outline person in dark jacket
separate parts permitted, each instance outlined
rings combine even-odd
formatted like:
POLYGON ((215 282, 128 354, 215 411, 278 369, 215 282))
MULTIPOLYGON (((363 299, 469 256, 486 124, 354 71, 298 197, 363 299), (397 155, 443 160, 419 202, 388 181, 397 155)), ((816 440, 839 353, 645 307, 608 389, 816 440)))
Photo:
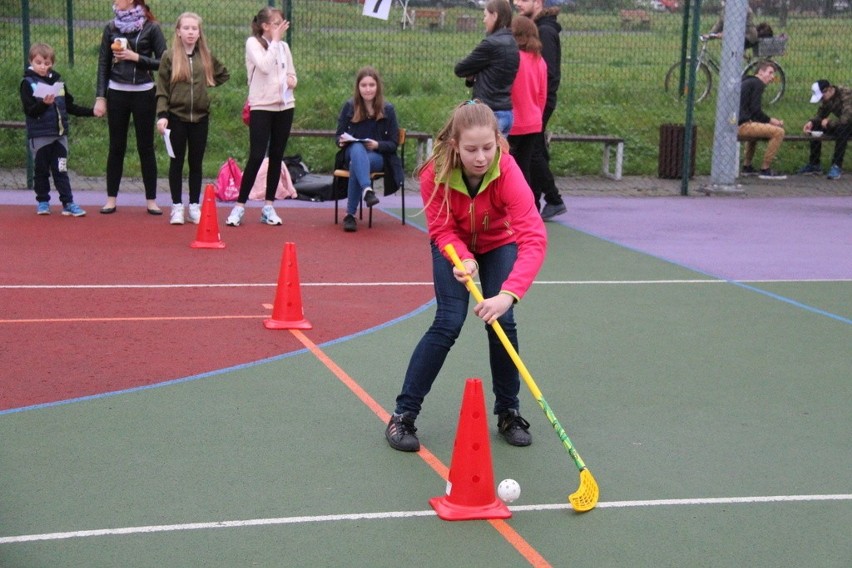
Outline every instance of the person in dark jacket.
POLYGON ((169 182, 172 201, 170 224, 184 225, 185 214, 182 198, 183 165, 188 149, 189 167, 189 200, 188 219, 195 224, 199 224, 201 216, 200 200, 202 180, 202 166, 207 143, 210 105, 208 87, 221 85, 229 79, 229 72, 210 51, 203 31, 201 18, 196 13, 186 12, 178 16, 172 48, 164 53, 157 77, 157 130, 164 135, 168 129, 173 153, 169 170, 169 182))
POLYGON ((769 139, 759 174, 759 178, 772 180, 786 179, 785 175, 779 174, 771 170, 771 165, 783 141, 785 133, 782 120, 771 117, 762 110, 762 96, 766 85, 775 77, 775 65, 769 61, 764 61, 759 65, 756 75, 750 76, 743 80, 741 85, 740 106, 738 121, 738 136, 752 139, 746 142, 742 171, 743 175, 754 175, 759 173, 752 167, 752 162, 756 149, 757 139, 769 139))
POLYGON ((34 156, 34 188, 36 195, 38 215, 49 215, 50 187, 49 179, 52 173, 55 186, 63 206, 62 215, 80 217, 87 213, 74 202, 67 169, 68 147, 68 114, 79 116, 94 116, 93 108, 75 105, 73 97, 58 73, 54 71, 55 53, 52 47, 44 43, 36 43, 31 46, 28 56, 29 66, 20 85, 20 96, 26 119, 27 136, 31 155, 34 156), (45 86, 50 86, 54 92, 41 94, 45 86))
POLYGON ((541 196, 546 202, 541 210, 542 218, 546 221, 566 212, 567 208, 557 188, 549 165, 550 157, 544 135, 548 122, 556 107, 558 90, 561 82, 561 46, 560 33, 562 29, 557 20, 559 7, 544 7, 543 0, 514 0, 514 5, 519 14, 532 18, 537 26, 542 47, 541 52, 547 66, 547 94, 542 121, 542 135, 533 149, 530 165, 530 183, 536 203, 540 207, 541 196))
POLYGON ((367 206, 372 207, 380 203, 371 186, 370 172, 384 172, 385 195, 390 195, 398 189, 403 180, 401 161, 397 153, 399 141, 399 126, 393 105, 384 99, 382 82, 378 72, 368 65, 357 72, 353 97, 344 104, 339 115, 336 133, 337 144, 341 148, 336 159, 336 167, 346 168, 350 173, 347 190, 347 213, 343 220, 343 231, 355 232, 357 228, 355 213, 362 197, 367 206))
POLYGON ((466 78, 466 84, 472 87, 472 98, 477 99, 492 109, 497 117, 500 131, 505 137, 509 133, 513 120, 511 94, 511 88, 518 70, 520 60, 519 51, 511 30, 512 10, 508 0, 488 0, 485 6, 483 20, 486 30, 486 36, 469 55, 457 63, 454 70, 456 76, 466 78))
POLYGON ((148 212, 153 215, 163 215, 156 202, 157 167, 154 152, 154 128, 156 109, 154 72, 159 68, 160 59, 167 46, 163 35, 153 14, 143 0, 114 0, 114 20, 105 26, 99 51, 95 111, 96 116, 108 115, 109 145, 106 172, 107 202, 100 212, 104 214, 116 213, 116 201, 122 176, 131 116, 133 119, 148 212))
POLYGON ((819 133, 824 133, 835 137, 835 143, 832 164, 826 177, 830 180, 835 180, 841 178, 843 162, 848 141, 852 132, 852 88, 833 85, 827 79, 821 79, 812 84, 812 96, 810 100, 812 104, 820 103, 816 116, 803 125, 803 133, 810 134, 815 137, 810 144, 810 153, 809 162, 797 173, 804 174, 822 174, 820 163, 822 145, 819 133), (837 118, 829 118, 833 114, 837 118))

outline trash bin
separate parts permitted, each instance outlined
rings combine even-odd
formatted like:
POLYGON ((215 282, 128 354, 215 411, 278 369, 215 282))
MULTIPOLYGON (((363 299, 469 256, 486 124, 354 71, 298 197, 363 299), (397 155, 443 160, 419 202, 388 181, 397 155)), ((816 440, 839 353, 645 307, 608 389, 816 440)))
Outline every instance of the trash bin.
MULTIPOLYGON (((659 156, 658 165, 658 177, 665 179, 680 179, 683 172, 683 156, 685 141, 685 126, 680 124, 661 124, 660 129, 659 156)), ((693 177, 695 172, 696 139, 697 135, 697 126, 692 125, 692 140, 691 145, 689 178, 693 177)))
POLYGON ((480 19, 467 15, 457 16, 456 27, 458 32, 471 32, 476 31, 480 19))

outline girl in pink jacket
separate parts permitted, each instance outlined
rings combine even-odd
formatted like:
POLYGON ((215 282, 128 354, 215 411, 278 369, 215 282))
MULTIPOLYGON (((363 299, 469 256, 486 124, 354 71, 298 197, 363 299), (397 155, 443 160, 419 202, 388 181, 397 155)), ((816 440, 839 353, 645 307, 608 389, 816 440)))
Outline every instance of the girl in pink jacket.
MULTIPOLYGON (((518 346, 513 307, 528 290, 544 261, 547 241, 543 222, 534 204, 532 193, 498 129, 493 110, 478 101, 469 101, 460 105, 437 136, 433 154, 420 170, 420 183, 430 238, 437 309, 434 321, 412 354, 395 410, 385 431, 389 446, 402 451, 418 451, 420 447, 414 424, 422 405, 465 321, 469 299, 464 283, 467 277, 479 277, 485 299, 474 307, 474 313, 487 324, 498 320, 514 347, 518 346), (442 251, 447 244, 453 244, 466 269, 463 273, 455 268, 442 251)), ((519 415, 520 374, 489 324, 487 328, 493 388, 496 397, 493 410, 498 417, 498 430, 510 445, 520 446, 530 445, 529 423, 519 415)))

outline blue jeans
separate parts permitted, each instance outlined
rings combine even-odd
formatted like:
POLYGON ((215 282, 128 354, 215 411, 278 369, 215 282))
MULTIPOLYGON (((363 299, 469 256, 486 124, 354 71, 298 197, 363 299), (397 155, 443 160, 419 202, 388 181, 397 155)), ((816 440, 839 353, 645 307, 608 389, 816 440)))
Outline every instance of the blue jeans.
POLYGON ((371 186, 370 172, 381 172, 384 167, 384 157, 379 153, 368 150, 363 143, 354 142, 349 144, 345 151, 345 158, 350 174, 348 185, 347 213, 354 216, 362 197, 363 189, 371 186))
MULTIPOLYGON (((464 285, 455 279, 452 272, 452 264, 444 258, 434 243, 431 242, 434 286, 437 304, 437 311, 432 325, 419 342, 412 354, 401 391, 396 400, 396 413, 408 412, 416 416, 420 412, 423 400, 430 390, 461 330, 468 312, 470 295, 464 285)), ((492 328, 479 320, 487 329, 492 385, 495 400, 493 411, 498 414, 509 409, 519 409, 520 382, 518 370, 492 328)), ((479 276, 484 297, 489 298, 497 294, 513 268, 517 255, 517 245, 512 243, 476 257, 479 267, 479 276)), ((499 320, 500 324, 517 351, 518 345, 512 307, 499 320)))
POLYGON ((500 110, 494 111, 498 124, 498 128, 503 136, 507 137, 511 128, 513 124, 513 111, 509 110, 500 110))

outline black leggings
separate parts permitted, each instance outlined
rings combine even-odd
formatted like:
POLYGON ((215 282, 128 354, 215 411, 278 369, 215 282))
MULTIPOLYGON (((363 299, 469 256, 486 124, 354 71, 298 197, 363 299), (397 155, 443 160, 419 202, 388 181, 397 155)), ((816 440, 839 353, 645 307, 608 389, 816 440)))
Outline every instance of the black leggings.
POLYGON ((250 148, 249 157, 244 170, 239 196, 237 202, 242 204, 246 203, 264 158, 268 155, 269 159, 267 174, 265 200, 270 201, 275 200, 275 195, 280 178, 282 160, 293 122, 294 108, 281 111, 251 111, 249 132, 250 138, 250 148))
POLYGON ((169 181, 172 203, 177 204, 182 202, 182 179, 184 160, 188 156, 189 172, 188 176, 189 198, 190 203, 198 204, 200 199, 202 180, 202 166, 207 142, 209 121, 207 116, 197 123, 184 122, 171 113, 168 118, 168 125, 171 131, 170 138, 175 157, 170 160, 169 175, 169 181))
POLYGON ((109 144, 106 175, 107 195, 111 197, 117 197, 123 172, 123 165, 126 152, 130 118, 133 117, 136 140, 146 198, 152 200, 156 198, 157 180, 157 167, 154 151, 154 126, 156 114, 155 88, 145 91, 135 92, 107 89, 107 101, 109 137, 109 144))

